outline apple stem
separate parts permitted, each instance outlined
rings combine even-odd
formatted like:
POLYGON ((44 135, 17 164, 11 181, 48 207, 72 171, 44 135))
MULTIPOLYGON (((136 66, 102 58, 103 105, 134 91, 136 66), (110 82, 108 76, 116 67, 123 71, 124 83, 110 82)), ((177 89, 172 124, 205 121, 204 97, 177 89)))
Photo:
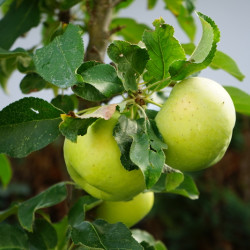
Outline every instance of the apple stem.
POLYGON ((153 104, 161 108, 163 105, 160 104, 153 101, 154 100, 148 99, 144 99, 145 102, 153 104))

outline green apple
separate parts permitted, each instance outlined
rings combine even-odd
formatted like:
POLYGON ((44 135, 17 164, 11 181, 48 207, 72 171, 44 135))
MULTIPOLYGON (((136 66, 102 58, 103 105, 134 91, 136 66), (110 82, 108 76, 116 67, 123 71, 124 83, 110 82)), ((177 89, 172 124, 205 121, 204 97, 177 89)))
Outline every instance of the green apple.
POLYGON ((152 192, 146 192, 138 195, 133 198, 133 199, 129 201, 113 202, 109 201, 105 201, 97 208, 96 213, 96 217, 99 218, 103 219, 110 223, 115 223, 120 222, 124 223, 127 227, 131 227, 144 218, 150 211, 154 203, 154 193, 152 192))
POLYGON ((141 192, 145 189, 145 183, 143 174, 140 169, 130 171, 126 170, 121 163, 120 159, 121 153, 116 141, 113 136, 113 129, 118 120, 119 113, 117 112, 108 120, 99 119, 89 127, 87 133, 83 136, 78 136, 76 144, 65 138, 64 149, 64 157, 67 168, 70 175, 73 180, 86 191, 94 197, 105 200, 116 201, 128 200, 141 192))
POLYGON ((158 128, 165 142, 168 146, 166 152, 166 163, 172 167, 184 171, 197 171, 208 167, 219 161, 223 156, 229 145, 231 139, 232 133, 236 118, 234 105, 229 95, 221 85, 207 78, 196 77, 192 77, 179 82, 172 90, 169 97, 157 115, 155 120, 158 128))

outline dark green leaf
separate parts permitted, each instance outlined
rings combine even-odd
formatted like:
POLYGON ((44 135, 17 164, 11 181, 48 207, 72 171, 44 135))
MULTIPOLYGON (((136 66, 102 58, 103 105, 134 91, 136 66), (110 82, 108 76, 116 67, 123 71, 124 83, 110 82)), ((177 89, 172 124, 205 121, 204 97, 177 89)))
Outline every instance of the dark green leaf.
POLYGON ((3 187, 6 187, 10 181, 12 176, 12 171, 11 167, 10 162, 7 157, 6 155, 2 154, 0 154, 0 179, 3 185, 3 187))
POLYGON ((1 234, 0 241, 0 249, 13 250, 11 249, 19 250, 29 249, 28 242, 28 238, 26 233, 18 226, 8 224, 4 223, 1 223, 0 226, 0 236, 1 234))
POLYGON ((157 2, 157 0, 148 0, 147 2, 147 6, 149 10, 150 10, 154 8, 157 2))
POLYGON ((75 5, 81 2, 83 0, 62 0, 60 3, 60 9, 64 10, 68 10, 69 9, 75 5))
POLYGON ((231 97, 233 101, 236 111, 242 114, 249 115, 250 115, 250 95, 243 91, 239 89, 234 87, 227 86, 225 87, 224 87, 227 91, 231 97))
POLYGON ((145 68, 146 64, 148 60, 148 55, 146 49, 140 48, 139 46, 130 44, 130 43, 123 41, 114 41, 108 48, 108 54, 112 61, 113 60, 118 66, 118 71, 121 72, 124 79, 124 88, 127 90, 136 91, 137 89, 137 83, 136 81, 138 77, 142 74, 145 68))
POLYGON ((243 80, 245 76, 242 74, 237 65, 235 61, 230 57, 224 53, 220 51, 216 51, 215 55, 211 64, 210 65, 211 68, 216 69, 221 69, 227 72, 241 81, 243 80))
POLYGON ((33 232, 28 233, 29 241, 29 249, 35 250, 36 249, 50 249, 56 247, 57 243, 57 235, 55 230, 51 224, 47 221, 43 219, 36 219, 33 228, 33 232))
POLYGON ((173 80, 181 80, 185 78, 190 75, 200 71, 208 66, 212 61, 216 52, 216 48, 220 38, 220 33, 218 28, 212 19, 200 13, 198 13, 203 28, 203 32, 202 37, 198 45, 192 54, 188 61, 181 60, 176 62, 171 65, 170 69, 170 73, 173 80))
POLYGON ((51 104, 52 104, 56 107, 62 110, 66 113, 70 112, 68 111, 73 111, 75 108, 74 96, 72 95, 73 96, 65 95, 57 95, 56 97, 51 100, 51 104))
POLYGON ((39 24, 40 16, 38 5, 38 0, 23 0, 18 3, 14 0, 10 7, 10 8, 4 17, 0 21, 0 47, 8 50, 19 36, 23 35, 23 34, 39 24))
POLYGON ((116 31, 116 35, 121 36, 127 41, 136 44, 140 42, 138 41, 141 41, 143 33, 146 30, 151 30, 149 29, 151 28, 144 24, 138 23, 133 19, 129 18, 115 18, 114 20, 113 18, 110 28, 113 29, 120 28, 120 29, 117 33, 116 31))
POLYGON ((59 87, 64 88, 72 86, 79 82, 79 76, 75 73, 77 69, 83 62, 84 50, 83 42, 81 36, 81 29, 77 26, 69 24, 66 29, 63 35, 55 37, 55 39, 48 45, 40 49, 36 50, 34 57, 34 62, 38 73, 47 81, 59 87))
POLYGON ((78 225, 73 227, 71 236, 74 243, 82 245, 89 249, 124 249, 143 250, 143 247, 132 237, 129 229, 122 223, 110 224, 102 220, 97 220, 92 223, 85 221, 78 225))
POLYGON ((96 205, 100 203, 100 200, 97 199, 93 197, 89 196, 86 195, 86 196, 81 197, 74 205, 70 210, 69 212, 68 219, 69 225, 71 225, 73 227, 78 225, 82 223, 85 219, 85 212, 89 210, 88 209, 89 207, 93 208, 96 205))
POLYGON ((88 127, 93 123, 99 118, 101 118, 107 120, 111 118, 111 117, 114 113, 116 109, 117 104, 112 104, 108 105, 102 106, 94 111, 94 112, 90 113, 86 113, 82 115, 77 115, 73 113, 72 113, 68 115, 63 115, 61 116, 63 120, 60 125, 59 128, 61 133, 68 139, 74 142, 77 142, 77 136, 86 134, 87 132, 88 127))
POLYGON ((37 74, 35 73, 32 73, 28 74, 22 79, 20 84, 20 88, 23 94, 28 94, 32 92, 37 92, 45 88, 47 82, 41 77, 37 74))
POLYGON ((106 64, 98 64, 83 71, 81 74, 82 77, 84 82, 89 84, 95 88, 103 95, 106 97, 111 97, 116 94, 123 92, 123 88, 121 80, 118 78, 117 73, 114 67, 110 65, 106 64))
POLYGON ((19 205, 18 210, 18 218, 20 223, 23 228, 31 232, 32 230, 32 225, 34 220, 35 214, 35 212, 39 209, 49 207, 57 204, 61 202, 66 199, 67 195, 67 192, 66 183, 62 182, 52 186, 46 190, 40 193, 36 196, 31 198, 31 199, 25 201, 19 205))
MULTIPOLYGON (((173 27, 169 25, 165 24, 164 20, 161 18, 155 20, 153 24, 155 27, 155 31, 145 31, 143 37, 143 41, 147 47, 150 59, 146 66, 148 77, 157 81, 166 79, 170 76, 169 73, 169 68, 172 63, 176 61, 185 59, 185 55, 184 51, 178 41, 173 37, 174 31, 173 27)), ((167 85, 170 81, 166 81, 163 86, 163 87, 167 85)))
POLYGON ((38 98, 30 97, 28 98, 24 98, 11 104, 0 111, 0 153, 5 153, 13 157, 23 157, 34 151, 41 149, 56 139, 60 133, 58 127, 61 120, 60 115, 62 111, 57 109, 47 102, 38 98))

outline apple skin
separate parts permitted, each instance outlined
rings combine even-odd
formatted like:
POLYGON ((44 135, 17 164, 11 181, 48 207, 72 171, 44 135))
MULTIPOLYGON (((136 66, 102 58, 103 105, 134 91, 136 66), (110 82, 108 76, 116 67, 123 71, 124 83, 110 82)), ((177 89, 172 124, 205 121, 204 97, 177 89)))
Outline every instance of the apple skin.
POLYGON ((141 220, 149 213, 153 206, 154 202, 154 193, 152 192, 144 192, 146 193, 141 193, 133 198, 132 200, 128 201, 115 202, 105 201, 96 209, 96 218, 104 219, 105 220, 110 223, 115 223, 120 222, 124 223, 127 227, 131 227, 141 220))
POLYGON ((64 147, 64 157, 68 172, 74 181, 92 196, 102 200, 119 201, 128 200, 141 192, 145 189, 145 183, 143 173, 139 170, 135 170, 129 171, 124 168, 120 161, 121 153, 117 143, 112 135, 114 127, 118 120, 119 115, 118 111, 108 120, 99 119, 88 128, 87 134, 83 136, 78 136, 76 144, 65 138, 64 147))
POLYGON ((176 84, 163 106, 155 118, 157 126, 168 148, 165 152, 166 158, 166 164, 182 171, 197 171, 208 167, 218 162, 224 155, 229 145, 232 136, 232 132, 235 124, 236 117, 234 105, 229 95, 221 85, 207 78, 193 77, 184 80, 176 84))

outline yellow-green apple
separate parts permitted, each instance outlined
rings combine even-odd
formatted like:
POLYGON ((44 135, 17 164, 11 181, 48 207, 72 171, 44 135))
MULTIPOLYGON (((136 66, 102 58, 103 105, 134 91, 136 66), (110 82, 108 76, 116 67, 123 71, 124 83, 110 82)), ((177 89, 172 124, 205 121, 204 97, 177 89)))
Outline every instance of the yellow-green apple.
POLYGON ((158 128, 169 148, 165 151, 166 155, 166 163, 172 167, 184 171, 197 171, 208 167, 219 161, 223 156, 229 145, 231 139, 232 133, 236 118, 234 105, 229 95, 221 85, 210 79, 198 77, 193 77, 184 80, 176 84, 170 94, 170 95, 157 115, 155 120, 158 128))
POLYGON ((143 174, 139 169, 130 171, 126 170, 121 163, 120 159, 121 153, 117 143, 113 136, 113 129, 118 120, 119 113, 117 112, 108 120, 99 119, 89 127, 87 133, 83 136, 77 136, 77 144, 65 138, 64 149, 64 157, 68 172, 73 180, 86 191, 93 196, 100 199, 114 201, 119 201, 128 200, 141 192, 145 189, 145 183, 143 174))
POLYGON ((132 200, 128 201, 114 202, 108 201, 104 201, 96 210, 96 218, 100 218, 105 220, 110 223, 115 223, 120 222, 124 223, 127 227, 131 227, 144 218, 150 211, 153 206, 154 202, 154 193, 152 192, 146 192, 138 195, 133 198, 132 200))

